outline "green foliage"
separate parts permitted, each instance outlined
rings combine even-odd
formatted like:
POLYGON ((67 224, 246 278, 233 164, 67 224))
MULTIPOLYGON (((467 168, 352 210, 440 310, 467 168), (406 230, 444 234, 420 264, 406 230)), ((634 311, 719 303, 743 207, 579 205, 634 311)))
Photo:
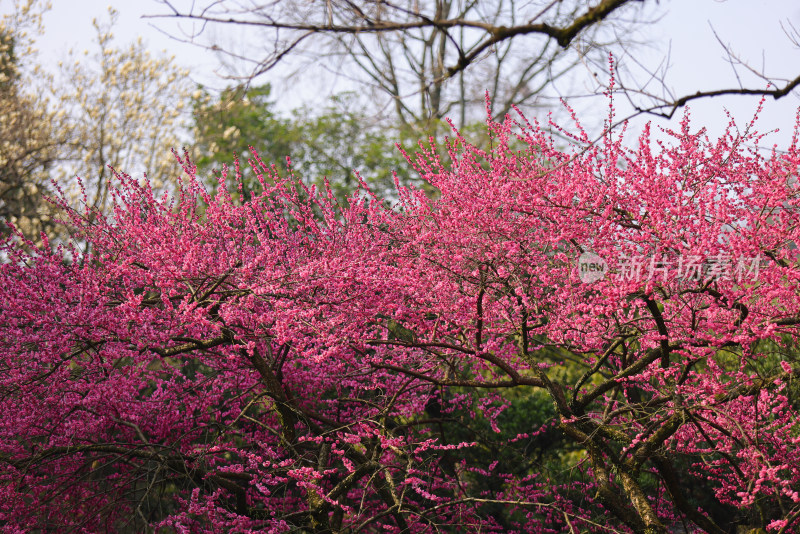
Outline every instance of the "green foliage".
MULTIPOLYGON (((275 164, 281 172, 286 172, 286 159, 299 141, 299 133, 291 122, 281 118, 273 111, 273 103, 270 99, 271 89, 269 85, 248 88, 234 87, 225 90, 215 97, 201 87, 192 96, 194 131, 194 161, 200 170, 210 178, 213 171, 221 171, 224 165, 230 164, 235 153, 244 164, 251 157, 250 144, 255 147, 264 161, 275 164)), ((250 169, 242 165, 245 185, 252 188, 256 182, 250 169)))
POLYGON ((255 87, 233 87, 225 90, 215 97, 201 87, 193 95, 194 137, 194 161, 209 183, 215 183, 214 176, 230 163, 234 154, 240 158, 245 191, 258 190, 258 183, 246 162, 252 155, 250 147, 254 148, 265 163, 274 164, 280 173, 288 172, 287 157, 291 159, 291 171, 306 184, 322 187, 327 179, 334 194, 341 201, 359 187, 356 171, 377 195, 390 199, 395 198, 395 173, 400 184, 422 185, 396 144, 413 153, 417 146, 417 135, 412 130, 400 127, 389 127, 376 121, 360 108, 353 93, 335 95, 322 109, 298 109, 288 118, 280 115, 275 108, 269 84, 255 87))
POLYGON ((397 173, 399 182, 406 185, 413 180, 413 171, 395 145, 398 141, 407 147, 411 144, 410 138, 404 139, 403 132, 398 129, 384 127, 369 118, 363 110, 359 109, 354 95, 349 92, 332 97, 329 105, 316 114, 306 108, 296 113, 296 123, 302 134, 302 141, 297 148, 295 169, 306 179, 320 184, 321 177, 327 177, 336 196, 341 199, 359 186, 354 170, 358 173, 378 195, 392 198, 395 187, 393 173, 397 173))

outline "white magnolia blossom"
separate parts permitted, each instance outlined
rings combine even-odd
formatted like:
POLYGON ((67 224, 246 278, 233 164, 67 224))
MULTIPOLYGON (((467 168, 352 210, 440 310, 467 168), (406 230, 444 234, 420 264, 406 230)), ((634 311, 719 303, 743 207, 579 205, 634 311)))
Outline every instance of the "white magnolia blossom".
MULTIPOLYGON (((35 61, 32 35, 42 33, 41 15, 51 6, 40 0, 15 0, 13 12, 0 19, 0 33, 13 36, 14 53, 11 68, 19 70, 19 80, 13 90, 2 91, 0 106, 0 167, 18 159, 22 153, 42 154, 45 146, 48 156, 36 165, 36 170, 27 174, 21 189, 10 194, 31 196, 33 192, 46 189, 50 179, 54 179, 76 201, 83 195, 74 177, 80 177, 86 190, 87 200, 98 210, 110 209, 109 181, 111 168, 135 176, 147 176, 156 188, 171 188, 181 176, 170 149, 180 149, 188 135, 190 84, 187 71, 180 69, 171 57, 153 56, 140 39, 123 47, 116 43, 110 30, 117 18, 117 13, 110 8, 108 23, 93 21, 97 34, 95 52, 71 50, 56 72, 45 72, 35 61)), ((35 235, 41 227, 31 222, 26 229, 35 235)), ((20 188, 19 184, 2 183, 2 187, 20 188)), ((0 58, 11 58, 4 52, 0 41, 0 58)), ((12 215, 0 213, 0 217, 10 219, 12 215)), ((0 68, 0 73, 10 76, 6 69, 0 68)), ((32 195, 44 206, 40 195, 32 195)))

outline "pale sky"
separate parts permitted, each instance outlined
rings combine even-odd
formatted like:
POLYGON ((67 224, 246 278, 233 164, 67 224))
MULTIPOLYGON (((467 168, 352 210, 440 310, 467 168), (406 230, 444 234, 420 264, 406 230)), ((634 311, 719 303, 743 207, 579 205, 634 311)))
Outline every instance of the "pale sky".
MULTIPOLYGON (((670 53, 668 84, 680 95, 690 91, 735 87, 737 79, 712 31, 711 25, 722 41, 728 44, 754 67, 776 77, 793 78, 800 73, 800 51, 782 31, 781 22, 786 28, 790 22, 800 31, 800 3, 792 0, 661 0, 660 5, 667 13, 658 23, 647 28, 643 34, 651 45, 651 52, 642 52, 642 59, 654 66, 669 49, 670 53)), ((155 25, 167 30, 175 27, 168 21, 139 18, 145 14, 157 14, 165 9, 154 0, 54 0, 54 7, 45 20, 46 34, 37 41, 43 60, 57 61, 70 46, 78 49, 91 48, 94 31, 91 25, 92 17, 107 18, 107 6, 112 5, 120 12, 119 22, 114 31, 118 45, 123 45, 141 35, 153 51, 168 50, 168 54, 176 56, 178 63, 191 69, 193 80, 215 87, 222 87, 226 83, 213 75, 218 63, 212 53, 172 39, 157 30, 155 25)), ((712 134, 718 134, 727 120, 723 110, 727 109, 742 123, 752 116, 757 102, 755 97, 725 97, 695 102, 691 105, 695 123, 707 125, 712 134)), ((782 133, 770 138, 774 142, 785 144, 793 126, 795 111, 800 104, 797 93, 777 102, 769 101, 759 123, 761 131, 780 128, 782 133)), ((764 83, 740 69, 744 86, 763 87, 764 83)), ((288 110, 301 102, 278 102, 288 110)), ((0 10, 8 9, 10 0, 0 0, 0 10)), ((176 0, 177 5, 185 5, 188 0, 176 0)), ((306 98, 317 98, 315 94, 306 92, 306 98)))

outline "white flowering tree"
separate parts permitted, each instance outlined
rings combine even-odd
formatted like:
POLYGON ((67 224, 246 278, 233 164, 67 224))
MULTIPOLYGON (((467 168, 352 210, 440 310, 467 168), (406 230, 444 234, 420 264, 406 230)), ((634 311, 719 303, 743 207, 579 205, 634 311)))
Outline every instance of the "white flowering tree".
POLYGON ((107 182, 110 175, 109 166, 134 174, 146 172, 156 187, 164 187, 167 174, 174 168, 174 159, 170 150, 181 146, 180 132, 185 132, 184 112, 190 93, 188 72, 178 67, 172 57, 156 56, 149 52, 141 38, 125 47, 115 46, 112 28, 119 14, 109 7, 109 21, 104 23, 94 18, 97 52, 70 50, 66 60, 60 62, 60 82, 53 90, 60 114, 67 114, 73 122, 73 137, 68 157, 59 170, 60 179, 78 175, 88 184, 89 201, 93 207, 103 210, 109 206, 107 182))
MULTIPOLYGON (((28 235, 34 236, 48 228, 50 217, 48 206, 41 202, 41 192, 48 180, 47 170, 60 156, 62 147, 68 140, 68 130, 62 116, 52 110, 44 94, 29 81, 35 78, 42 79, 43 73, 39 66, 29 61, 34 55, 32 36, 42 31, 42 14, 49 7, 33 0, 15 2, 12 10, 0 17, 0 219, 15 225, 28 235)), ((1 224, 0 233, 7 233, 7 224, 1 224)))
POLYGON ((168 187, 166 176, 175 163, 170 150, 182 146, 180 136, 187 131, 184 119, 190 92, 188 73, 177 66, 173 58, 151 54, 141 39, 125 46, 115 44, 112 29, 118 14, 110 8, 108 21, 93 20, 97 34, 95 51, 69 50, 54 72, 49 72, 35 62, 35 36, 42 31, 42 16, 50 7, 50 3, 39 0, 15 0, 9 14, 3 17, 0 33, 3 37, 0 59, 4 78, 0 86, 0 132, 0 219, 12 223, 35 241, 41 231, 48 231, 49 209, 44 199, 52 178, 64 186, 71 198, 77 200, 84 196, 73 177, 81 177, 88 204, 102 211, 109 207, 107 184, 110 175, 109 166, 135 175, 146 173, 156 187, 168 187))

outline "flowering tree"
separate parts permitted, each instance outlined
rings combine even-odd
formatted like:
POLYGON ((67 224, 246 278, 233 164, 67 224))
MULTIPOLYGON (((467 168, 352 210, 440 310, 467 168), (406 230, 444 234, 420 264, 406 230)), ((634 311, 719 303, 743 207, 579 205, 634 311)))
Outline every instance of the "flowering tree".
POLYGON ((68 144, 69 127, 63 117, 50 110, 48 100, 31 84, 31 79, 41 78, 43 72, 30 61, 35 52, 32 36, 43 32, 42 17, 48 7, 41 2, 28 0, 15 2, 13 12, 0 15, 0 218, 3 222, 0 232, 7 235, 6 220, 12 223, 30 236, 37 236, 39 232, 51 230, 49 205, 41 201, 41 193, 47 181, 47 170, 61 155, 61 146, 68 144))
POLYGON ((115 44, 111 29, 117 18, 116 12, 110 9, 108 22, 95 21, 97 53, 69 51, 53 73, 37 63, 36 38, 43 33, 42 17, 52 6, 45 0, 14 0, 0 19, 0 208, 1 232, 7 234, 6 221, 12 223, 30 239, 36 241, 41 230, 55 238, 52 208, 43 198, 50 193, 49 181, 56 177, 71 195, 74 175, 87 176, 87 199, 101 211, 110 205, 106 188, 109 177, 107 166, 147 169, 154 186, 169 186, 167 170, 172 168, 168 147, 180 145, 178 132, 184 129, 189 95, 185 72, 177 67, 172 59, 151 55, 141 40, 122 48, 115 44))
POLYGON ((173 57, 150 53, 141 38, 122 47, 116 42, 112 31, 118 19, 118 13, 109 7, 107 21, 91 20, 96 33, 94 52, 70 50, 60 66, 52 91, 60 113, 66 115, 72 127, 71 138, 56 176, 63 181, 66 187, 72 184, 74 175, 86 177, 90 203, 104 211, 110 204, 106 187, 109 180, 108 166, 146 169, 154 187, 163 187, 169 180, 169 147, 180 146, 181 131, 185 129, 191 84, 187 81, 188 71, 178 68, 173 57))
POLYGON ((691 131, 688 114, 669 142, 643 135, 633 150, 609 132, 596 144, 578 127, 560 130, 574 139, 576 147, 562 151, 539 124, 511 118, 488 124, 493 149, 483 152, 458 135, 447 143, 451 162, 441 161, 432 142, 412 164, 439 193, 433 199, 414 189, 402 189, 394 210, 363 189, 340 208, 329 191, 308 189, 255 158, 251 165, 264 190, 245 199, 229 190, 224 172, 215 195, 204 191, 186 159, 184 185, 176 198, 160 197, 131 178, 117 173, 113 216, 87 209, 67 212, 79 244, 51 251, 5 243, 0 288, 0 418, 0 521, 8 531, 157 529, 166 532, 423 532, 436 531, 603 532, 730 532, 738 526, 784 533, 800 530, 800 478, 796 338, 800 315, 797 293, 798 190, 795 178, 800 157, 797 135, 787 151, 764 155, 750 124, 742 133, 734 125, 716 142, 691 131), (531 451, 555 435, 564 442, 557 469, 550 469, 531 451), (504 416, 525 402, 539 407, 521 419, 504 416), (549 408, 529 401, 547 398, 549 408))

